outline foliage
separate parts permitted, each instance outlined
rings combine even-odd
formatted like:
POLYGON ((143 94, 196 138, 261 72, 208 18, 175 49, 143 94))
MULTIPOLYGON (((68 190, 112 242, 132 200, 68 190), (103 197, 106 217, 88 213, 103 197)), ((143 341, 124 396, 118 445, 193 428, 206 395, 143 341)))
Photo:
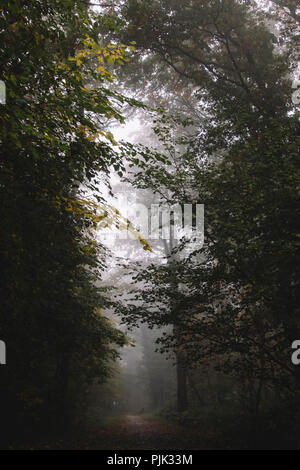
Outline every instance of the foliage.
POLYGON ((75 401, 77 392, 86 381, 103 380, 110 374, 111 362, 118 357, 118 347, 125 344, 126 338, 105 315, 102 310, 108 304, 107 293, 95 286, 105 268, 106 250, 94 237, 97 220, 93 203, 84 197, 88 190, 103 205, 105 201, 101 191, 107 183, 111 167, 120 172, 124 169, 113 136, 106 128, 107 119, 123 122, 122 107, 125 102, 132 106, 139 105, 135 100, 125 98, 109 86, 114 79, 112 68, 115 62, 124 63, 131 48, 121 44, 99 45, 99 28, 108 25, 107 16, 94 15, 83 1, 63 0, 44 0, 29 3, 22 0, 2 1, 0 14, 1 56, 1 77, 6 84, 7 98, 6 105, 1 105, 1 146, 0 179, 2 229, 0 236, 0 259, 2 278, 0 290, 2 310, 0 325, 1 337, 6 341, 8 352, 8 365, 1 369, 1 403, 7 439, 18 422, 50 424, 58 418, 62 419, 75 401))
MULTIPOLYGON (((253 406, 259 408, 263 386, 293 393, 298 386, 298 374, 290 359, 292 340, 299 336, 299 213, 299 113, 291 103, 292 81, 287 79, 292 65, 287 51, 281 48, 276 38, 268 29, 258 8, 251 2, 224 1, 218 2, 142 2, 128 1, 127 15, 133 26, 128 26, 128 36, 135 39, 138 47, 166 63, 192 83, 199 101, 206 104, 204 120, 194 124, 192 136, 183 139, 183 131, 161 119, 160 132, 172 165, 167 167, 163 162, 148 166, 148 172, 136 171, 135 186, 152 189, 167 204, 205 203, 205 247, 189 253, 182 251, 187 242, 183 239, 166 264, 149 266, 146 270, 138 270, 135 279, 142 288, 134 290, 134 301, 119 309, 124 321, 136 325, 138 321, 148 322, 150 326, 176 324, 182 333, 161 337, 162 350, 171 349, 184 350, 188 366, 205 367, 210 364, 225 373, 237 375, 244 385, 245 397, 255 394, 253 406)), ((143 168, 142 162, 137 162, 138 168, 143 168)))

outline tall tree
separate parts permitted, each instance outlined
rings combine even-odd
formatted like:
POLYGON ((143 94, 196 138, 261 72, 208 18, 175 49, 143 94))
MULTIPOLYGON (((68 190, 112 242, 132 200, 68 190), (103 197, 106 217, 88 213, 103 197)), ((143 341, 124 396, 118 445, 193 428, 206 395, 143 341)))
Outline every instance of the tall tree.
POLYGON ((1 52, 1 71, 7 94, 6 104, 1 104, 1 143, 0 182, 2 227, 0 235, 0 260, 2 276, 0 333, 7 346, 7 365, 0 370, 1 390, 2 426, 7 439, 16 434, 18 428, 24 429, 24 421, 35 425, 60 418, 67 413, 81 384, 96 377, 103 379, 109 374, 112 362, 118 355, 118 348, 126 342, 124 334, 115 327, 101 310, 107 303, 105 293, 96 287, 96 281, 101 279, 107 254, 101 243, 97 243, 94 234, 99 218, 96 202, 105 204, 101 190, 107 183, 111 165, 120 172, 123 164, 112 146, 113 138, 105 127, 106 119, 122 121, 121 108, 126 99, 109 87, 114 78, 112 68, 115 61, 125 62, 127 47, 117 44, 99 45, 99 25, 109 28, 115 23, 105 15, 94 15, 85 2, 69 0, 43 0, 32 3, 18 0, 2 2, 0 20, 1 52), (95 195, 92 201, 85 197, 87 190, 95 195))
MULTIPOLYGON (((177 163, 163 169, 156 165, 147 172, 138 176, 138 183, 164 194, 171 192, 169 203, 188 203, 190 198, 205 204, 206 245, 203 259, 197 250, 184 262, 178 264, 177 273, 190 294, 182 297, 181 321, 186 333, 182 343, 191 362, 197 363, 215 355, 223 358, 222 366, 224 371, 235 373, 257 385, 256 407, 259 403, 262 385, 268 381, 274 387, 292 388, 298 373, 290 361, 291 339, 299 336, 298 308, 299 280, 298 218, 294 216, 298 212, 299 152, 299 114, 292 101, 292 72, 294 65, 290 52, 281 46, 280 39, 269 30, 265 18, 255 2, 221 1, 197 2, 156 1, 150 3, 127 1, 128 34, 146 54, 152 54, 193 84, 195 93, 206 112, 206 117, 200 124, 193 138, 184 141, 187 145, 177 163)), ((140 276, 152 286, 142 295, 151 302, 159 293, 164 304, 176 269, 169 272, 163 267, 154 267, 140 276)), ((131 305, 127 313, 129 321, 137 315, 143 315, 148 321, 162 323, 170 320, 166 309, 157 304, 156 315, 152 309, 137 312, 131 305)), ((174 345, 174 338, 167 338, 168 345, 174 345)), ((166 121, 162 121, 163 133, 166 129, 166 121)))

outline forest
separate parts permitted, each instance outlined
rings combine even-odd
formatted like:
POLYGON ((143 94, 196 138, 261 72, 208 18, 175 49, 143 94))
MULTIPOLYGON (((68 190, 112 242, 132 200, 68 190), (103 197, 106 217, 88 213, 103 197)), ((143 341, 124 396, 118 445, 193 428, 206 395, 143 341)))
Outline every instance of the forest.
POLYGON ((300 7, 295 0, 4 0, 0 4, 0 291, 0 450, 282 450, 300 450, 300 157, 300 7))

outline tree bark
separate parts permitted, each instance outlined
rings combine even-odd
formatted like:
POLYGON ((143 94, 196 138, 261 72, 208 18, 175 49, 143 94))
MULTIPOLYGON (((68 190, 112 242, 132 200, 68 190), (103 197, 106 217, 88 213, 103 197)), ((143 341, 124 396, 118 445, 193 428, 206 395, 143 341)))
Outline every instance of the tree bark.
POLYGON ((184 352, 176 352, 177 367, 177 411, 182 412, 188 409, 188 405, 187 384, 187 371, 186 366, 184 362, 184 352))

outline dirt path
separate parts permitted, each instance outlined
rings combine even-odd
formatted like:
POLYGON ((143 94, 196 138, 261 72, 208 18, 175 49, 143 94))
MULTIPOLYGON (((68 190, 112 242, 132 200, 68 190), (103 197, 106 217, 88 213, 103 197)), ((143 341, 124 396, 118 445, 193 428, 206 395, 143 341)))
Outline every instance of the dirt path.
POLYGON ((84 449, 119 450, 189 450, 209 448, 209 441, 211 436, 205 435, 198 431, 194 431, 168 422, 162 419, 154 417, 146 417, 138 415, 124 415, 111 424, 107 425, 90 427, 76 431, 71 439, 64 438, 56 442, 55 447, 63 449, 84 449))

